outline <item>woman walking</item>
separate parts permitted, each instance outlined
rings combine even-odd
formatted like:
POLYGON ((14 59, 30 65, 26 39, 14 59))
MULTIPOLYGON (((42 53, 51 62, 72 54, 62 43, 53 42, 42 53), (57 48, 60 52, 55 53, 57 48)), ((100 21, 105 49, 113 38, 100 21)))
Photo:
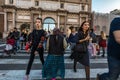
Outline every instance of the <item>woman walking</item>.
POLYGON ((75 39, 77 38, 75 38, 76 34, 77 34, 74 26, 71 26, 70 28, 71 32, 68 38, 68 42, 70 45, 71 53, 70 57, 72 60, 73 50, 73 49, 76 43, 75 39))
POLYGON ((88 49, 87 48, 90 37, 89 34, 89 22, 88 21, 84 21, 80 27, 76 36, 76 45, 79 44, 80 44, 84 43, 84 45, 86 49, 86 51, 84 52, 80 52, 82 53, 74 51, 73 60, 74 58, 74 72, 78 71, 76 69, 77 62, 78 62, 85 66, 86 78, 86 80, 90 80, 90 69, 89 65, 90 67, 89 56, 88 49))

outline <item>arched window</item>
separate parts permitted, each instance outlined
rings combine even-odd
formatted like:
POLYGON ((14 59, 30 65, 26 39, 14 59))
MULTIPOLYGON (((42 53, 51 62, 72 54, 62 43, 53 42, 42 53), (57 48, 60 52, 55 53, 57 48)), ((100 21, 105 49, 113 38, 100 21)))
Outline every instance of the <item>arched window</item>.
POLYGON ((96 27, 96 31, 100 31, 100 26, 98 24, 96 27))
POLYGON ((13 4, 13 0, 9 0, 9 3, 12 4, 13 4))
POLYGON ((106 26, 103 26, 102 29, 102 31, 106 32, 106 26))
POLYGON ((46 18, 44 21, 43 25, 43 29, 47 31, 50 31, 54 29, 55 27, 55 23, 54 19, 50 18, 46 18))

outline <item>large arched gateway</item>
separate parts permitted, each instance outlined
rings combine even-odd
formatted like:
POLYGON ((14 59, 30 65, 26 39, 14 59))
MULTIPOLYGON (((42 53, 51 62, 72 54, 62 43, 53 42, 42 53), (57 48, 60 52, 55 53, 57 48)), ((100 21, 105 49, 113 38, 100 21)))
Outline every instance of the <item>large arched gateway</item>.
POLYGON ((47 31, 50 31, 54 29, 56 24, 54 19, 52 18, 45 18, 43 24, 43 29, 47 31))

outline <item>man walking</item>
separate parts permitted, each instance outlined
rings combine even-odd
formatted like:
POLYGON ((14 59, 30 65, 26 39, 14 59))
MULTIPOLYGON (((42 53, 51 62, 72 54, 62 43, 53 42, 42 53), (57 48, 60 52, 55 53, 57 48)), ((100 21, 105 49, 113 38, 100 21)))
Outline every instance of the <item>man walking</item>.
POLYGON ((35 29, 33 31, 31 35, 32 37, 31 36, 32 40, 31 51, 30 57, 27 68, 26 72, 26 76, 25 80, 28 80, 31 67, 36 53, 38 53, 43 66, 44 62, 43 53, 44 52, 43 45, 43 37, 45 37, 45 32, 42 28, 42 19, 41 18, 37 18, 35 24, 35 29))

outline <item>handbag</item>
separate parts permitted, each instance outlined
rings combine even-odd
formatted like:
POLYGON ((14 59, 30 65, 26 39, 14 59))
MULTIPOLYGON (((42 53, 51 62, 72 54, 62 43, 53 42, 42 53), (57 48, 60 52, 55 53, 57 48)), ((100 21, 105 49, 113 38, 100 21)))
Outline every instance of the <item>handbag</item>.
POLYGON ((31 43, 29 42, 27 42, 25 46, 25 50, 27 50, 31 48, 31 43))
POLYGON ((74 47, 73 51, 80 53, 86 53, 87 52, 87 48, 85 44, 83 43, 78 43, 80 44, 76 44, 74 47))

